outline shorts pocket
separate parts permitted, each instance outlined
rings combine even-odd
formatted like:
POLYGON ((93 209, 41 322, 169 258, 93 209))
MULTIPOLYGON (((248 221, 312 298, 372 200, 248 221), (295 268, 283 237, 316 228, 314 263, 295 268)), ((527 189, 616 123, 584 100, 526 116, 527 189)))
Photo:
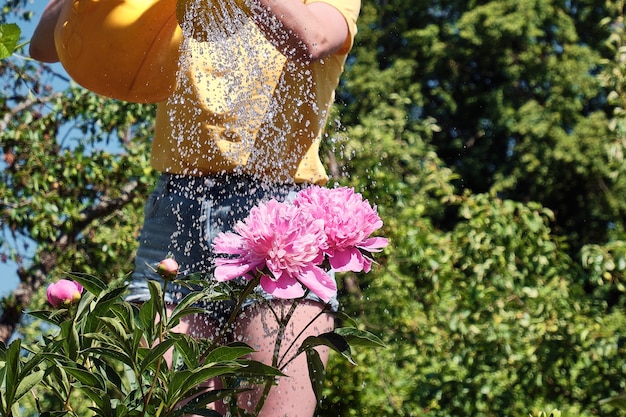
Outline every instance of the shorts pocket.
POLYGON ((155 188, 152 192, 148 197, 144 206, 144 218, 149 219, 155 217, 165 196, 167 182, 160 178, 155 188))
POLYGON ((203 200, 201 208, 201 220, 204 226, 204 239, 209 245, 219 232, 219 230, 215 230, 212 221, 212 210, 213 206, 212 202, 208 200, 203 200))

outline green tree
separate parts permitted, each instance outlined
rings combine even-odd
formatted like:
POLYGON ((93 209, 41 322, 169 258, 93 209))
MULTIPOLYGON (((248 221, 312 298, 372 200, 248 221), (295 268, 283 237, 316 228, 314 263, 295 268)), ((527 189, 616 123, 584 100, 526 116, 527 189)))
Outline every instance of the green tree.
MULTIPOLYGON (((362 354, 362 366, 351 372, 341 366, 330 366, 327 407, 320 415, 423 415, 525 415, 531 410, 555 405, 569 415, 599 415, 601 399, 624 391, 623 344, 624 245, 623 80, 623 2, 588 2, 530 1, 430 2, 407 6, 399 1, 377 1, 364 4, 358 41, 340 96, 344 142, 337 150, 350 156, 342 169, 381 207, 392 243, 379 275, 346 279, 344 307, 379 332, 391 349, 362 354)), ((601 413, 618 413, 605 407, 601 413)))

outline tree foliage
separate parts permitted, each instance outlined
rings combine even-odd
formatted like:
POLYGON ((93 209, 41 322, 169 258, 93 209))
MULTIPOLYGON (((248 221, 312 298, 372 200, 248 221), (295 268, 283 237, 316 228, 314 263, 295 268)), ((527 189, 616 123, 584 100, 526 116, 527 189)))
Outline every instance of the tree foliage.
POLYGON ((357 46, 340 95, 344 145, 340 150, 351 157, 344 165, 352 183, 362 187, 380 206, 392 243, 379 275, 346 279, 344 307, 381 335, 391 349, 361 354, 362 366, 351 372, 341 366, 330 366, 327 407, 319 415, 438 415, 521 415, 555 405, 565 414, 590 415, 618 413, 599 401, 624 391, 624 232, 624 162, 623 100, 624 50, 623 3, 536 1, 435 2, 408 7, 399 1, 364 3, 357 46))
MULTIPOLYGON (((622 2, 534 0, 406 2, 395 0, 364 1, 357 40, 340 87, 324 153, 335 182, 354 186, 377 205, 392 244, 372 274, 347 276, 341 281, 343 308, 385 341, 388 349, 358 352, 356 369, 331 360, 320 416, 388 416, 527 415, 532 411, 560 408, 564 415, 617 415, 617 410, 600 401, 623 393, 626 388, 625 348, 626 194, 626 37, 622 2)), ((16 295, 5 300, 4 323, 29 302, 27 291, 67 271, 88 272, 110 280, 128 273, 144 200, 154 176, 147 164, 152 121, 152 107, 104 100, 62 80, 57 67, 41 66, 18 55, 0 63, 2 82, 0 140, 3 156, 0 191, 3 255, 18 262, 22 284, 16 295)), ((17 6, 23 15, 29 6, 13 0, 5 7, 2 21, 10 21, 17 6)))

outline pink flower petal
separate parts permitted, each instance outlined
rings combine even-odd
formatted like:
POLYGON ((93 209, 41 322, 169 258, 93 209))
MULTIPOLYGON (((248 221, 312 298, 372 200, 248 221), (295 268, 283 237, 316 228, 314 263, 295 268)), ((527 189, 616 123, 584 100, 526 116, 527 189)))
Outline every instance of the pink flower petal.
POLYGON ((241 253, 242 237, 232 232, 224 232, 226 233, 221 233, 213 240, 214 250, 217 253, 222 253, 237 254, 241 253))
POLYGON ((325 271, 318 267, 310 267, 302 272, 298 278, 303 285, 308 288, 322 300, 327 303, 332 297, 336 295, 337 291, 336 283, 325 271))
POLYGON ((156 270, 159 275, 163 278, 167 280, 171 280, 176 278, 179 270, 179 266, 175 259, 171 258, 167 258, 160 261, 157 265, 156 270))
POLYGON ((297 280, 302 270, 323 262, 326 245, 326 237, 323 231, 323 221, 314 219, 306 212, 289 203, 282 203, 275 200, 270 200, 251 209, 247 218, 235 225, 233 232, 219 234, 213 242, 214 253, 222 253, 236 256, 232 258, 216 258, 215 278, 219 281, 229 280, 257 270, 270 270, 272 277, 263 277, 262 287, 268 292, 284 299, 288 294, 301 296, 304 292, 297 280))
POLYGON ((382 249, 388 245, 388 239, 380 237, 374 237, 366 240, 357 246, 357 247, 365 250, 369 252, 378 252, 382 251, 382 249))
POLYGON ((216 259, 216 267, 214 271, 214 276, 217 282, 222 282, 230 280, 235 279, 244 275, 254 269, 254 265, 243 263, 241 263, 239 259, 232 259, 228 258, 224 259, 220 258, 221 259, 216 259))
POLYGON ((337 250, 329 257, 330 266, 337 272, 346 272, 350 271, 355 272, 361 272, 364 268, 364 258, 359 250, 352 248, 353 249, 337 250))
POLYGON ((377 213, 375 206, 371 206, 367 200, 350 188, 342 187, 331 189, 317 186, 313 186, 301 191, 295 199, 294 204, 310 213, 313 218, 324 220, 324 231, 327 237, 327 247, 325 251, 330 259, 337 257, 332 263, 338 267, 337 271, 360 271, 368 268, 371 262, 367 260, 362 260, 361 256, 352 250, 359 247, 370 252, 377 252, 387 244, 387 240, 383 238, 369 238, 371 234, 382 227, 383 223, 377 213))
POLYGON ((302 297, 305 293, 305 292, 301 284, 294 278, 290 276, 281 277, 281 280, 275 280, 268 276, 266 275, 261 277, 261 287, 268 293, 277 298, 284 299, 293 299, 302 297))
POLYGON ((49 302, 53 307, 57 308, 61 306, 68 306, 77 302, 80 300, 83 287, 75 281, 62 279, 57 282, 49 285, 46 292, 47 298, 49 302))

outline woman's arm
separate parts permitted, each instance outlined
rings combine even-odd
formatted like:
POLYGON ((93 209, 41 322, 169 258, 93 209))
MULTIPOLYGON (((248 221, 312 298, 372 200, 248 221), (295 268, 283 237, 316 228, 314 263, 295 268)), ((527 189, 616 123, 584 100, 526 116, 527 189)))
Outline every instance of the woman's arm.
POLYGON ((54 36, 55 27, 59 17, 64 0, 50 0, 44 11, 42 16, 36 27, 31 40, 29 48, 30 56, 35 59, 44 62, 55 62, 59 61, 55 45, 54 36))
MULTIPOLYGON (((346 44, 349 35, 347 23, 341 13, 331 5, 321 2, 316 2, 306 5, 298 0, 255 0, 260 7, 261 12, 255 13, 253 17, 267 38, 283 53, 290 58, 306 61, 313 61, 321 59, 338 51, 346 44)), ((30 55, 35 59, 45 62, 58 62, 54 39, 54 30, 62 7, 65 0, 50 0, 34 32, 30 45, 30 55)))
POLYGON ((349 32, 347 22, 341 13, 334 7, 324 2, 314 2, 306 5, 300 0, 252 0, 261 8, 252 7, 254 19, 265 35, 281 52, 291 59, 306 61, 313 61, 322 59, 340 50, 348 41, 349 32))

